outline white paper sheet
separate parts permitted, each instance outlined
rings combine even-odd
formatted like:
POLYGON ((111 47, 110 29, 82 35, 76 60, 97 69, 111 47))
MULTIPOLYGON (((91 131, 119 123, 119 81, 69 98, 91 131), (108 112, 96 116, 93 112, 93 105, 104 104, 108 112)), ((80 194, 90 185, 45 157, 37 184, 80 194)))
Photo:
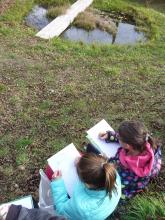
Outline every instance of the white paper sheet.
POLYGON ((102 153, 106 154, 106 156, 110 158, 111 157, 115 156, 116 153, 119 147, 119 144, 117 143, 106 143, 105 140, 101 140, 98 135, 99 135, 100 132, 113 131, 114 131, 112 127, 111 127, 104 119, 102 120, 90 129, 87 132, 88 136, 87 137, 94 145, 94 146, 100 150, 101 150, 102 153))
POLYGON ((27 196, 26 196, 16 200, 12 201, 8 203, 5 204, 8 204, 21 205, 26 208, 30 209, 34 208, 32 199, 31 195, 27 196))
POLYGON ((78 151, 72 142, 71 144, 67 146, 63 149, 57 153, 47 160, 49 164, 53 171, 60 170, 62 171, 62 177, 64 180, 65 186, 70 197, 72 194, 75 183, 78 181, 78 177, 75 165, 75 162, 76 158, 80 157, 80 155, 78 151))

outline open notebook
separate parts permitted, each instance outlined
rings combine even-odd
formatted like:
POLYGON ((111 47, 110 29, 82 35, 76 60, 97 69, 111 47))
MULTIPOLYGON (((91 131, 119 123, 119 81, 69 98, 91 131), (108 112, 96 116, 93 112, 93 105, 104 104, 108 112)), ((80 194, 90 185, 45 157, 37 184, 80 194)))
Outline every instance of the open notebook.
MULTIPOLYGON (((66 188, 67 191, 70 197, 72 195, 75 184, 78 180, 78 176, 75 165, 75 161, 77 158, 81 156, 77 149, 76 148, 73 143, 71 143, 60 151, 58 152, 47 160, 49 165, 52 169, 53 171, 60 170, 62 171, 62 177, 64 181, 66 188)), ((115 156, 116 153, 119 146, 119 144, 115 143, 107 143, 104 141, 99 139, 98 135, 100 131, 102 131, 113 130, 107 122, 104 119, 87 131, 87 137, 92 144, 101 152, 105 154, 109 157, 115 156)))
POLYGON ((109 158, 115 156, 116 153, 119 147, 119 144, 117 143, 111 142, 113 143, 106 143, 105 140, 101 140, 98 135, 99 135, 100 132, 109 131, 114 131, 112 127, 103 119, 104 120, 102 120, 90 129, 87 132, 87 138, 95 147, 96 148, 102 153, 107 154, 105 155, 109 158))
POLYGON ((27 196, 26 196, 15 200, 7 203, 6 204, 21 205, 24 207, 29 209, 34 208, 32 197, 31 195, 27 196))
POLYGON ((72 194, 75 183, 78 181, 78 177, 75 165, 75 162, 78 157, 80 157, 80 155, 73 143, 71 143, 60 151, 51 157, 47 160, 49 164, 53 171, 60 170, 62 171, 62 177, 64 181, 67 191, 70 197, 72 194))

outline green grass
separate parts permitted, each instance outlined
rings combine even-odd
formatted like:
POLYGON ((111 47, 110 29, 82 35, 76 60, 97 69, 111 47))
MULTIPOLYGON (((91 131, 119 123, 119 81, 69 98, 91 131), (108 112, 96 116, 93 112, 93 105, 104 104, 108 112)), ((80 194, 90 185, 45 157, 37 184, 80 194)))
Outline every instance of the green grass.
POLYGON ((1 140, 0 144, 1 146, 0 151, 0 155, 4 157, 8 155, 10 152, 8 147, 4 146, 4 144, 2 140, 1 140))
POLYGON ((32 144, 32 140, 31 140, 27 138, 23 138, 19 139, 16 143, 16 148, 19 149, 24 150, 28 145, 32 144))
POLYGON ((0 93, 5 92, 6 88, 7 87, 3 84, 0 84, 0 93))
POLYGON ((127 212, 122 214, 121 217, 124 220, 135 220, 139 219, 141 220, 152 219, 150 220, 164 219, 165 217, 165 197, 163 196, 158 196, 158 198, 151 196, 142 196, 142 195, 134 198, 130 203, 130 205, 127 211, 127 212))
POLYGON ((22 153, 17 153, 16 162, 17 166, 28 164, 30 161, 28 157, 28 154, 24 152, 20 152, 22 153))
POLYGON ((32 7, 34 2, 33 0, 26 1, 16 0, 14 5, 12 6, 12 10, 8 10, 1 18, 0 16, 0 21, 4 21, 5 23, 5 21, 10 22, 11 25, 15 25, 21 22, 22 22, 22 17, 26 15, 32 7))
MULTIPOLYGON (((135 119, 143 121, 154 136, 161 139, 164 145, 165 141, 164 103, 165 95, 164 91, 165 81, 165 72, 164 68, 165 54, 165 18, 163 14, 151 8, 147 9, 136 1, 130 0, 116 0, 112 1, 106 0, 101 1, 95 0, 93 6, 99 9, 109 12, 113 11, 117 13, 122 11, 134 17, 140 28, 145 30, 150 39, 146 42, 135 45, 88 45, 81 43, 74 43, 58 38, 47 41, 35 37, 36 31, 26 26, 24 22, 25 17, 34 5, 34 0, 18 1, 0 17, 0 72, 2 81, 0 85, 1 115, 1 142, 0 159, 3 170, 9 162, 13 167, 15 174, 6 180, 5 178, 6 187, 1 194, 2 201, 6 201, 14 197, 18 197, 18 192, 14 192, 9 188, 16 180, 14 179, 16 174, 18 182, 23 184, 27 177, 32 174, 33 168, 39 169, 45 166, 47 158, 52 155, 60 149, 72 142, 78 147, 82 146, 85 140, 86 130, 103 118, 104 118, 116 129, 123 120, 135 119), (21 164, 27 165, 24 173, 20 172, 16 167, 21 164)), ((163 190, 163 184, 159 183, 149 187, 152 192, 156 191, 163 190)), ((27 192, 34 195, 38 185, 27 192)), ((163 172, 160 178, 164 178, 163 172)))
POLYGON ((35 2, 41 5, 46 7, 51 6, 63 6, 67 4, 75 2, 74 0, 35 0, 35 2))
POLYGON ((114 75, 119 75, 121 70, 120 68, 116 67, 111 68, 109 67, 105 67, 104 70, 103 70, 106 76, 114 76, 112 75, 116 76, 114 75))
POLYGON ((2 170, 6 176, 8 176, 13 175, 14 171, 14 170, 13 166, 8 166, 2 169, 2 170))
POLYGON ((45 100, 39 105, 39 109, 42 110, 47 110, 54 104, 49 100, 45 100))

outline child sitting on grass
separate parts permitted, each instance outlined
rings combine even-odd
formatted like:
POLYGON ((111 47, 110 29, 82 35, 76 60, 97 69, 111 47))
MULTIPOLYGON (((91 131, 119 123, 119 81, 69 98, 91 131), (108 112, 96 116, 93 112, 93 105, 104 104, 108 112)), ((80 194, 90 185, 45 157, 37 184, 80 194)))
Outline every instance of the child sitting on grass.
MULTIPOLYGON (((143 124, 137 121, 125 121, 119 126, 118 133, 109 131, 103 132, 99 134, 100 139, 104 140, 107 142, 119 142, 120 146, 121 146, 115 156, 115 157, 109 159, 109 162, 115 163, 118 172, 121 178, 121 182, 123 186, 122 192, 125 197, 130 198, 135 194, 143 190, 148 184, 151 178, 155 177, 159 173, 161 166, 161 154, 160 147, 155 144, 153 139, 144 128, 143 124)), ((95 149, 89 144, 87 148, 87 152, 95 152, 95 149)))
POLYGON ((53 199, 56 211, 60 214, 71 220, 102 220, 107 218, 115 209, 119 201, 121 194, 121 185, 120 178, 115 169, 113 165, 109 163, 105 157, 91 153, 86 153, 79 159, 76 165, 77 171, 80 181, 75 185, 74 189, 73 194, 69 200, 64 183, 60 171, 55 172, 52 177, 51 187, 53 199))

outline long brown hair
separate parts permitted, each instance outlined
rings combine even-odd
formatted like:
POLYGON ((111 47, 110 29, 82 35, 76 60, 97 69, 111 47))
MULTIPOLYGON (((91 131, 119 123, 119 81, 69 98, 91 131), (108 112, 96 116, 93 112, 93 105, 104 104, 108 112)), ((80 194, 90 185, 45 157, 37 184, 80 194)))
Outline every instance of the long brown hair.
POLYGON ((136 150, 140 152, 143 152, 146 148, 146 143, 149 142, 152 148, 155 149, 156 147, 155 141, 148 132, 147 130, 141 122, 137 121, 124 121, 119 127, 118 131, 119 133, 119 139, 125 143, 126 143, 132 146, 134 150, 136 150))
POLYGON ((92 188, 96 190, 100 190, 105 189, 107 194, 111 197, 112 191, 116 191, 115 182, 116 184, 116 171, 113 165, 108 162, 107 158, 101 155, 97 155, 93 153, 85 153, 80 159, 77 164, 77 172, 81 181, 87 184, 92 185, 92 188))

